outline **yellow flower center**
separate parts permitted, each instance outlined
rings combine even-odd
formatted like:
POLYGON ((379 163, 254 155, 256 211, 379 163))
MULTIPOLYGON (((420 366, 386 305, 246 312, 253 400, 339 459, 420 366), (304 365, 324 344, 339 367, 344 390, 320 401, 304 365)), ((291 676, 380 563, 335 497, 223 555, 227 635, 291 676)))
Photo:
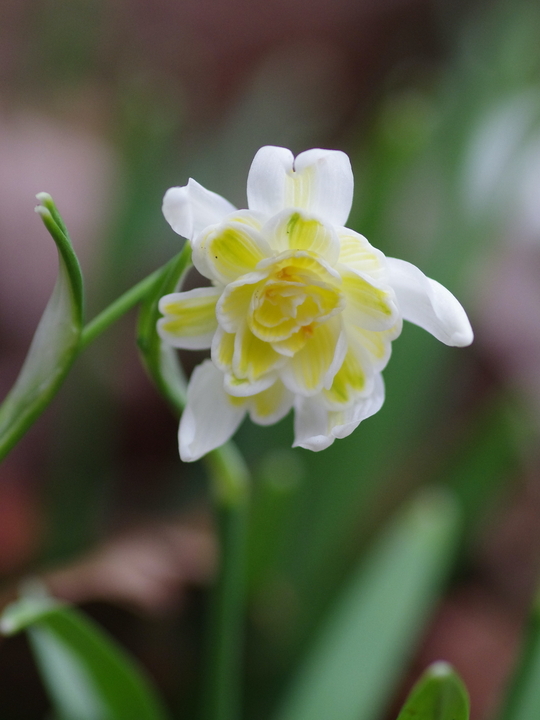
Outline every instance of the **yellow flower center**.
POLYGON ((313 253, 304 252, 286 253, 275 261, 267 278, 254 290, 248 315, 248 324, 254 335, 263 341, 272 343, 286 340, 300 330, 306 339, 312 335, 315 327, 340 311, 344 304, 342 294, 334 284, 339 282, 339 276, 335 279, 313 253))

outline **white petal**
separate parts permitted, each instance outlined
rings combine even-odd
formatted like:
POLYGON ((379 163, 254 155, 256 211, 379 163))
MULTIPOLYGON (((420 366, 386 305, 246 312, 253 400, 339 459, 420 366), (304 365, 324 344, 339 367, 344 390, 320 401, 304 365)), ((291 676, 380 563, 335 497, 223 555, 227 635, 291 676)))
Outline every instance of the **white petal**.
POLYGON ((331 413, 332 435, 336 438, 343 438, 348 436, 364 420, 377 413, 381 408, 384 402, 385 396, 385 389, 383 379, 381 374, 376 374, 374 380, 373 391, 368 397, 362 398, 359 402, 342 414, 343 418, 340 417, 342 413, 331 413))
POLYGON ((319 400, 315 397, 306 398, 301 396, 296 396, 294 406, 295 411, 294 422, 294 429, 295 439, 292 447, 301 447, 315 451, 323 450, 330 446, 335 439, 328 434, 328 418, 329 412, 319 400))
POLYGON ((216 368, 210 360, 206 360, 194 370, 189 383, 187 394, 187 404, 181 419, 179 431, 179 446, 181 459, 186 462, 194 461, 226 442, 234 433, 240 424, 246 412, 244 404, 229 399, 223 388, 223 373, 216 368))
POLYGON ((218 223, 227 215, 235 211, 235 207, 223 197, 206 189, 194 180, 190 178, 186 186, 170 188, 165 194, 162 208, 164 216, 174 231, 191 241, 198 234, 209 225, 218 223))
POLYGON ((267 146, 260 149, 254 159, 249 173, 247 191, 249 208, 263 213, 270 217, 286 208, 298 208, 312 212, 322 219, 337 225, 344 225, 351 209, 353 193, 353 176, 349 159, 345 153, 332 150, 313 149, 302 153, 294 160, 292 153, 284 148, 267 146))
POLYGON ((272 146, 264 146, 256 153, 248 175, 247 186, 247 192, 248 206, 250 210, 263 213, 268 219, 286 207, 286 198, 288 178, 293 169, 294 157, 291 151, 285 148, 272 146))
POLYGON ((377 374, 374 379, 373 391, 368 397, 360 399, 354 406, 342 412, 328 411, 325 407, 320 397, 305 398, 297 396, 295 400, 295 439, 293 447, 301 447, 315 451, 320 451, 330 446, 336 438, 343 438, 351 434, 361 421, 371 416, 379 411, 384 401, 384 385, 381 374, 377 374))
POLYGON ((429 332, 440 341, 451 346, 467 346, 473 341, 473 332, 469 321, 464 309, 452 293, 436 281, 427 277, 415 266, 405 261, 393 258, 387 258, 387 265, 389 272, 389 282, 395 291, 403 318, 418 325, 429 332))
POLYGON ((351 209, 353 197, 354 181, 350 161, 347 155, 341 151, 317 149, 312 149, 298 155, 295 161, 295 173, 304 179, 301 184, 308 187, 308 201, 306 206, 299 206, 312 211, 335 225, 345 225, 351 209))

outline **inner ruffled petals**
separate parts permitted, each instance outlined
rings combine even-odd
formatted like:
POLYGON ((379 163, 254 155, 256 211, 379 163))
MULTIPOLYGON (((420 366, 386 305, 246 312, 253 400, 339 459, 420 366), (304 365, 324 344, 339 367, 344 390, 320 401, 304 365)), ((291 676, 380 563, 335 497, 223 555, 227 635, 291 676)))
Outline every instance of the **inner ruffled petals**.
POLYGON ((285 340, 293 335, 302 327, 322 322, 341 310, 343 306, 342 294, 337 289, 319 281, 311 273, 307 273, 292 266, 288 266, 273 273, 269 281, 259 286, 253 293, 248 321, 249 326, 253 333, 263 341, 275 343, 285 340))
POLYGON ((315 324, 300 327, 300 329, 284 340, 272 343, 272 347, 279 353, 288 357, 292 357, 304 347, 308 339, 312 337, 315 328, 315 324))
POLYGON ((267 327, 273 327, 281 324, 288 318, 296 318, 298 306, 302 304, 305 300, 305 295, 302 284, 297 283, 291 284, 283 282, 272 282, 266 283, 262 292, 254 296, 254 307, 253 312, 258 322, 267 327))
POLYGON ((216 307, 216 316, 221 327, 227 332, 234 333, 244 323, 249 313, 253 295, 263 287, 267 274, 262 272, 254 272, 244 276, 237 281, 229 284, 225 288, 218 301, 216 307))
POLYGON ((340 273, 322 258, 310 251, 302 250, 288 250, 274 257, 261 261, 257 267, 258 271, 272 273, 274 278, 294 282, 321 282, 329 284, 340 285, 342 281, 340 273))

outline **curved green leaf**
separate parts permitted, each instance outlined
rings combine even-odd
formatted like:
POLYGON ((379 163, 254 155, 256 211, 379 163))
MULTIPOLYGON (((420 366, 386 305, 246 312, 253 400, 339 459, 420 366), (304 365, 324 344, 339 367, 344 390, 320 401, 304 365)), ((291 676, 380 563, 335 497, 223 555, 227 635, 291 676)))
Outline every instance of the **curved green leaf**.
POLYGON ((469 720, 469 699, 467 690, 461 679, 449 664, 445 662, 436 662, 429 667, 411 691, 399 715, 397 720, 469 720))
POLYGON ((450 569, 457 541, 458 517, 455 503, 447 493, 424 493, 391 524, 353 576, 329 616, 277 715, 275 720, 374 720, 379 716, 396 684, 403 664, 418 638, 422 627, 435 602, 442 582, 450 569))
POLYGON ((187 241, 181 252, 166 265, 162 272, 156 280, 152 290, 147 294, 141 306, 137 331, 137 341, 144 366, 159 390, 173 407, 173 408, 180 415, 185 405, 185 390, 186 382, 180 366, 175 348, 162 342, 156 330, 156 326, 160 316, 158 304, 161 297, 175 291, 191 264, 191 248, 187 241))
POLYGON ((531 614, 524 633, 524 643, 515 673, 508 690, 501 715, 501 720, 537 720, 540 716, 540 593, 533 606, 531 614))
POLYGON ((58 717, 67 720, 166 720, 168 716, 160 700, 148 680, 128 655, 121 649, 96 625, 76 609, 61 604, 49 598, 35 598, 27 597, 7 607, 1 619, 0 628, 4 634, 11 635, 27 629, 32 648, 43 679, 58 717))
POLYGON ((77 354, 83 318, 83 282, 81 270, 64 223, 51 197, 44 192, 37 196, 41 203, 36 209, 57 246, 59 262, 58 277, 52 294, 36 331, 23 366, 15 383, 0 407, 0 460, 8 453, 42 412, 58 390, 77 354))

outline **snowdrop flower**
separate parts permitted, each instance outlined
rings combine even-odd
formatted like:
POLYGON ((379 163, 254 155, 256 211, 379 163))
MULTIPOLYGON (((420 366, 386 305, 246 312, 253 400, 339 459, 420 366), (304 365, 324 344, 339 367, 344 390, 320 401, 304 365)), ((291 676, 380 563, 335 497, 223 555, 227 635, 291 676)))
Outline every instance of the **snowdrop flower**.
POLYGON ((247 186, 248 210, 238 210, 228 201, 190 179, 186 186, 171 188, 164 197, 163 214, 174 230, 191 242, 194 265, 212 286, 167 295, 161 299, 158 329, 162 339, 180 349, 211 349, 211 358, 196 368, 191 378, 179 431, 180 458, 193 462, 231 437, 247 413, 255 423, 273 424, 295 408, 295 445, 317 451, 350 434, 361 421, 379 411, 385 398, 381 372, 389 360, 392 342, 401 332, 403 318, 417 324, 448 345, 465 346, 474 338, 464 309, 450 292, 408 262, 386 257, 359 234, 345 227, 352 203, 353 177, 349 158, 340 151, 313 149, 294 157, 288 149, 270 146, 259 149, 250 168, 247 186))

